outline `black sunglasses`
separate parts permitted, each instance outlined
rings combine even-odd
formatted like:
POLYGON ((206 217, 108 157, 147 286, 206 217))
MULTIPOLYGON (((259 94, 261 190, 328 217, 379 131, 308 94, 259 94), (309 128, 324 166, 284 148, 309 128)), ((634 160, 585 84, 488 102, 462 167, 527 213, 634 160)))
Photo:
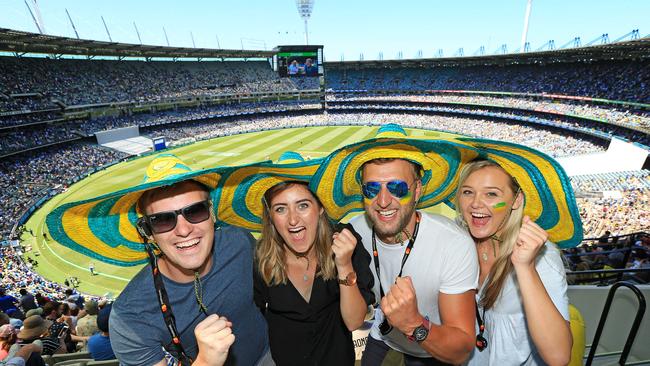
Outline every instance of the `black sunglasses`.
POLYGON ((206 201, 197 202, 177 210, 156 213, 144 216, 152 232, 158 234, 167 232, 172 230, 176 227, 179 214, 183 216, 189 223, 196 224, 200 223, 210 218, 210 207, 211 205, 209 200, 204 200, 206 201))

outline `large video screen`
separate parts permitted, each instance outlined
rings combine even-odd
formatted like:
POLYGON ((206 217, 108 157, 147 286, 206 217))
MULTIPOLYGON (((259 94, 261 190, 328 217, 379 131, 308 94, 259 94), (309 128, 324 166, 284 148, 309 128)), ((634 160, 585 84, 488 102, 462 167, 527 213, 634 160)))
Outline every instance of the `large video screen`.
POLYGON ((319 59, 317 51, 291 51, 289 52, 281 52, 277 53, 277 64, 279 75, 283 77, 315 77, 323 74, 319 69, 318 59, 319 59))

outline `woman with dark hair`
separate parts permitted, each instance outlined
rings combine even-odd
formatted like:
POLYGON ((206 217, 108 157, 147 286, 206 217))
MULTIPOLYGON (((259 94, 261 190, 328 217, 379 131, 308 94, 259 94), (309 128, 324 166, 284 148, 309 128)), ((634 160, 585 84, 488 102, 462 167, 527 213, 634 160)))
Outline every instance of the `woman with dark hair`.
POLYGON ((303 182, 284 182, 276 185, 266 191, 263 199, 265 207, 262 219, 262 234, 257 245, 254 283, 255 301, 265 315, 268 323, 271 350, 274 361, 279 365, 353 365, 355 358, 351 332, 362 325, 369 305, 375 301, 371 291, 373 279, 369 269, 370 257, 361 244, 360 239, 348 226, 337 233, 333 232, 320 201, 303 182))
POLYGON ((469 365, 562 365, 568 363, 571 355, 572 337, 569 326, 569 316, 566 278, 560 253, 554 244, 546 240, 549 234, 524 214, 524 199, 526 192, 506 170, 494 162, 486 160, 469 163, 461 172, 456 197, 457 203, 456 208, 460 221, 469 231, 475 242, 480 266, 477 319, 479 328, 476 347, 469 361, 469 365))

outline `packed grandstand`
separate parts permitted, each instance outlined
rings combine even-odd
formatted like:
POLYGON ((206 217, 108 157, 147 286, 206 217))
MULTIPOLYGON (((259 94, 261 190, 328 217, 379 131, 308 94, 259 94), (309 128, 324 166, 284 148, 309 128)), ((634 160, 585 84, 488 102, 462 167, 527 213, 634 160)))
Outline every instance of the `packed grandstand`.
MULTIPOLYGON (((443 131, 528 145, 557 158, 604 153, 613 137, 650 151, 650 39, 625 42, 616 53, 601 51, 597 45, 586 57, 583 50, 550 51, 534 56, 489 57, 447 60, 325 63, 324 96, 318 82, 280 78, 262 53, 255 60, 183 61, 74 59, 53 57, 0 56, 0 241, 7 244, 2 250, 2 286, 16 297, 19 287, 57 299, 64 299, 64 286, 42 279, 20 255, 24 248, 7 246, 9 242, 20 237, 21 226, 35 207, 91 172, 130 158, 128 154, 97 145, 95 132, 136 125, 144 136, 164 135, 172 145, 261 130, 309 126, 348 125, 379 125, 397 121, 405 127, 443 131)), ((583 220, 584 238, 596 239, 581 251, 612 250, 618 245, 636 245, 639 249, 616 266, 648 267, 650 174, 647 169, 575 176, 571 177, 583 220), (624 239, 613 243, 607 238, 620 236, 624 239)), ((597 269, 609 264, 607 255, 594 260, 568 260, 571 269, 597 269)), ((168 56, 175 57, 173 49, 168 56)))

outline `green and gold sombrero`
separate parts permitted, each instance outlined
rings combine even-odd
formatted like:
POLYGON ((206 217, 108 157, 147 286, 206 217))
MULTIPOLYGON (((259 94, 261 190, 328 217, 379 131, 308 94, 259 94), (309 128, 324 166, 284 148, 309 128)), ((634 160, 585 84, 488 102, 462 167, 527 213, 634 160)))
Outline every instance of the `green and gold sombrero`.
POLYGON ((46 223, 53 239, 65 246, 90 257, 112 264, 122 266, 130 266, 146 263, 147 257, 143 243, 134 224, 141 215, 137 207, 137 202, 144 191, 154 188, 171 185, 184 180, 194 180, 211 189, 211 197, 226 167, 194 171, 177 157, 171 154, 162 154, 155 157, 147 167, 143 181, 136 186, 86 200, 65 204, 58 207, 46 216, 46 223))
POLYGON ((433 206, 452 196, 455 188, 454 181, 457 177, 462 162, 469 162, 479 154, 469 149, 460 149, 454 144, 446 140, 428 140, 397 138, 375 138, 343 147, 327 156, 314 176, 310 187, 321 200, 329 216, 338 221, 350 213, 363 210, 363 198, 361 194, 361 168, 363 164, 374 159, 387 158, 405 159, 416 163, 422 167, 422 195, 416 207, 423 208, 433 206))
POLYGON ((243 227, 255 231, 260 231, 262 226, 263 202, 263 195, 270 188, 282 182, 295 181, 309 183, 313 175, 320 165, 322 159, 304 160, 301 155, 295 152, 285 152, 275 163, 265 162, 246 166, 236 167, 223 176, 218 188, 216 189, 214 202, 217 213, 217 222, 243 227))
POLYGON ((461 167, 478 158, 491 159, 503 166, 505 170, 514 176, 521 185, 526 197, 526 213, 550 234, 550 239, 562 247, 576 246, 582 239, 582 228, 579 213, 568 177, 559 164, 549 156, 531 148, 515 144, 484 139, 458 138, 429 140, 394 137, 390 138, 375 138, 349 145, 335 151, 325 158, 312 180, 310 187, 320 199, 331 218, 338 220, 353 212, 363 210, 360 169, 365 162, 380 158, 399 158, 414 162, 422 166, 422 195, 417 205, 418 209, 430 207, 443 202, 450 203, 456 191, 461 167))

